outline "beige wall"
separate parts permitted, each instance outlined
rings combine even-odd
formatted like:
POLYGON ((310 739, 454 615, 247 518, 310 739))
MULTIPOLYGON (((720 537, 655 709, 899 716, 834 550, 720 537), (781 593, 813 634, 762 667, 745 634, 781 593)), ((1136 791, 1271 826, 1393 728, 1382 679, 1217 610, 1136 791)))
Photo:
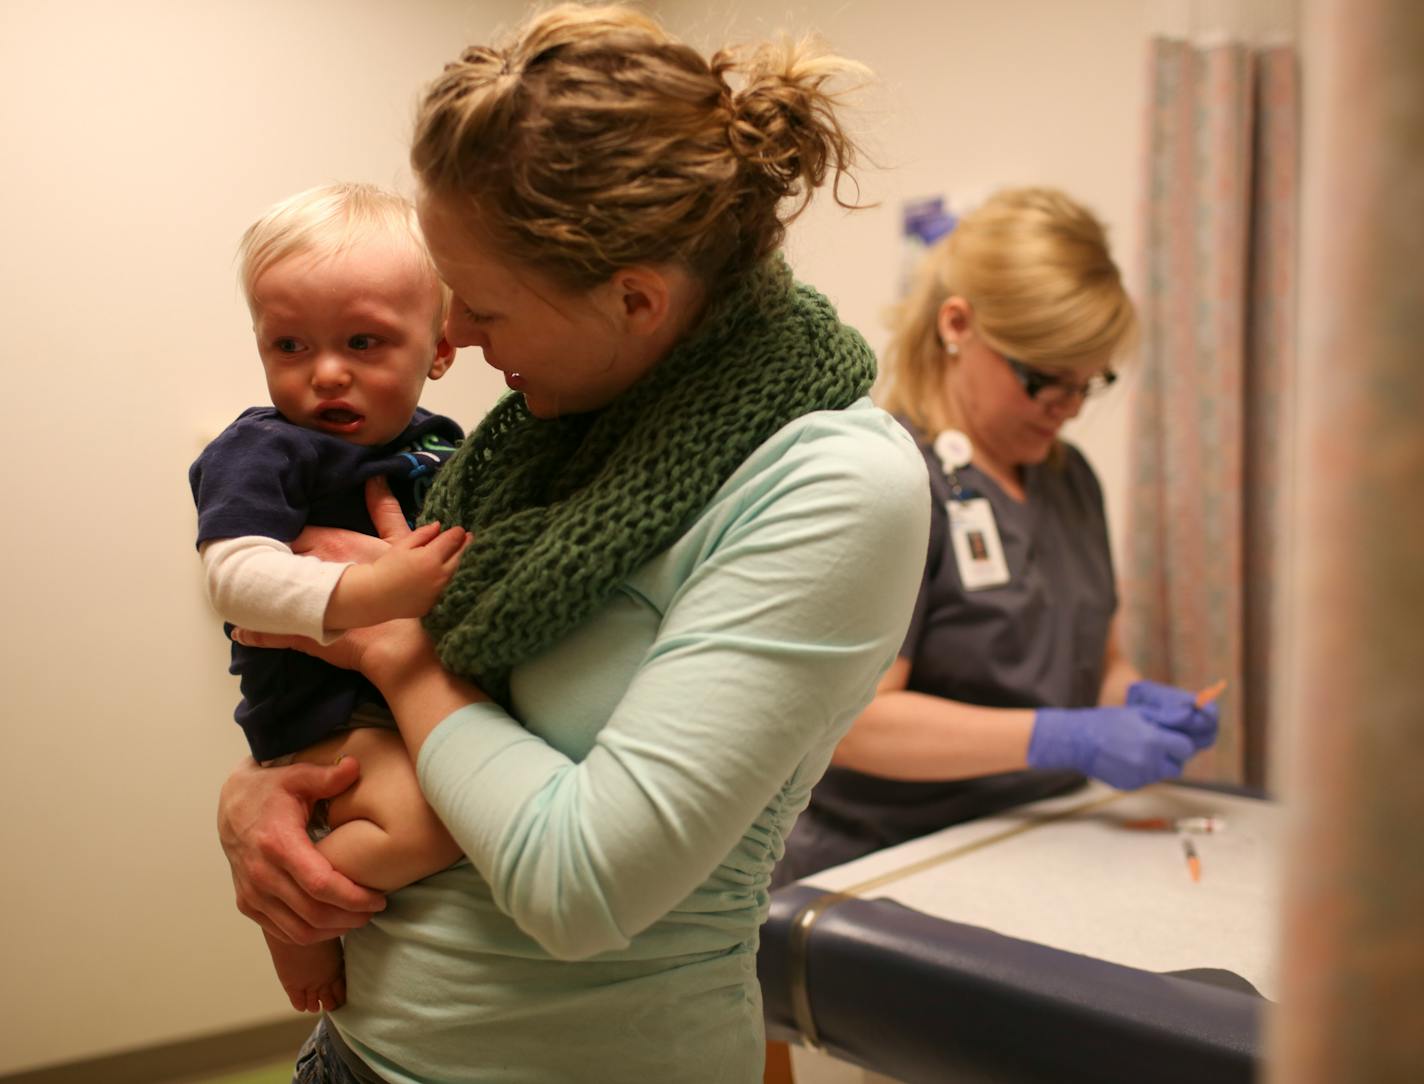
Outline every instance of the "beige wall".
MULTIPOLYGON (((238 233, 271 200, 337 177, 404 184, 404 145, 414 93, 462 43, 517 15, 518 1, 238 0, 205 3, 6 0, 0 4, 0 121, 6 159, 0 182, 0 288, 7 367, 0 436, 12 514, 3 545, 6 573, 0 713, 8 740, 0 771, 5 879, 0 969, 6 975, 0 1073, 274 1019, 285 1010, 255 928, 237 915, 211 824, 216 786, 244 748, 228 718, 236 693, 215 621, 201 599, 185 468, 207 438, 264 392, 230 265, 238 233)), ((968 0, 791 3, 764 17, 762 4, 668 0, 659 6, 672 26, 704 46, 787 27, 817 30, 880 74, 858 123, 883 170, 864 173, 864 195, 882 206, 848 217, 824 200, 793 232, 792 261, 880 346, 880 310, 892 299, 899 270, 898 214, 903 199, 940 193, 967 202, 1005 183, 1057 183, 1084 199, 1108 221, 1122 266, 1134 275, 1144 43, 1161 6, 1136 0, 968 0)), ((1091 411, 1076 431, 1104 478, 1114 522, 1120 521, 1127 396, 1120 393, 1091 411)), ((498 389, 477 355, 467 355, 425 401, 471 424, 498 389)))
MULTIPOLYGON (((901 271, 900 214, 905 200, 944 194, 952 207, 968 207, 1002 185, 1047 184, 1062 187, 1089 205, 1108 223, 1114 253, 1131 283, 1136 270, 1138 178, 1147 36, 1160 19, 1159 5, 1138 0, 981 0, 806 2, 773 5, 737 0, 708 5, 698 0, 667 0, 659 6, 669 23, 704 47, 764 37, 782 27, 817 31, 839 52, 869 65, 877 82, 860 96, 856 126, 878 168, 862 171, 862 192, 875 208, 848 215, 827 198, 817 202, 795 231, 790 248, 799 274, 826 292, 878 350, 884 344, 883 310, 895 297, 901 271)), ((1119 532, 1130 383, 1104 401, 1090 404, 1067 435, 1082 446, 1103 478, 1115 535, 1119 532)))
MULTIPOLYGON (((4 888, 0 927, 0 1073, 268 1020, 285 1011, 256 928, 236 914, 212 824, 216 786, 244 748, 230 716, 235 697, 223 638, 201 598, 185 469, 207 438, 264 392, 231 263, 239 232, 274 199, 334 178, 403 184, 407 133, 416 92, 463 43, 522 10, 521 3, 235 0, 189 4, 180 0, 6 0, 0 7, 0 191, 0 304, 4 313, 4 394, 0 402, 0 452, 11 513, 3 540, 6 620, 0 626, 4 888)), ((464 358, 426 402, 473 420, 497 389, 477 355, 464 358)))

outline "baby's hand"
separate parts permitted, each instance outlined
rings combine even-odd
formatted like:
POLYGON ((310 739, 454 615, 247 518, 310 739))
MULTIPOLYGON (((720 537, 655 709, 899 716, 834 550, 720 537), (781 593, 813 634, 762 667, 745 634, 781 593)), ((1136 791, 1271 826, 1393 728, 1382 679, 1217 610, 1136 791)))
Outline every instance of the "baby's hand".
POLYGON ((456 526, 443 531, 437 522, 418 528, 392 544, 390 550, 369 567, 376 580, 374 603, 380 612, 374 618, 361 624, 375 624, 402 617, 422 617, 429 611, 454 574, 468 536, 463 528, 456 526))
POLYGON ((462 527, 454 527, 442 531, 438 522, 419 527, 393 543, 388 551, 372 564, 348 566, 328 601, 324 624, 329 631, 377 624, 398 618, 423 616, 428 612, 455 572, 468 535, 462 527))

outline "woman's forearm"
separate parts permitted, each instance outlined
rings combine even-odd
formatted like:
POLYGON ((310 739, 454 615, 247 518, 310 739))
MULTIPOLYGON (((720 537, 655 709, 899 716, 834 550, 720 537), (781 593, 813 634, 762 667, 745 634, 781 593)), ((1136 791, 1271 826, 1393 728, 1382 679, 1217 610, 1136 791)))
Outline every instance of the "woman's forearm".
POLYGON ((1099 705, 1121 705, 1126 703, 1127 691, 1133 683, 1142 679, 1141 673, 1123 656, 1118 656, 1105 670, 1099 696, 1099 705))
POLYGON ((1033 709, 1003 709, 974 706, 920 693, 898 690, 879 692, 837 747, 832 764, 881 777, 910 781, 943 781, 1024 769, 1034 718, 1033 709))
POLYGON ((1125 703, 1129 687, 1143 677, 1121 649, 1121 617, 1115 617, 1110 627, 1107 642, 1104 649, 1103 672, 1098 701, 1100 705, 1121 705, 1125 703))
POLYGON ((433 646, 427 639, 424 649, 396 665, 376 665, 366 674, 380 690, 395 718, 412 759, 416 758, 429 735, 445 718, 462 707, 489 699, 478 687, 452 674, 442 666, 433 646))

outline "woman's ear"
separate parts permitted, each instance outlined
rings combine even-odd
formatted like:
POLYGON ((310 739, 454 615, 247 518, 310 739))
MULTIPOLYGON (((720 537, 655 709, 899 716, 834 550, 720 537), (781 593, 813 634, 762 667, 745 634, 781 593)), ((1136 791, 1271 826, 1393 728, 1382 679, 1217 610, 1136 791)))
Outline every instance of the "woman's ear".
POLYGON ((972 312, 970 304, 963 298, 953 294, 941 304, 937 317, 937 330, 941 343, 949 354, 957 354, 963 338, 968 331, 972 312))
POLYGON ((661 329, 668 318, 673 305, 673 286, 665 272, 655 266, 636 265, 620 269, 613 274, 606 286, 607 291, 605 303, 612 310, 610 314, 626 333, 643 336, 652 334, 661 329))

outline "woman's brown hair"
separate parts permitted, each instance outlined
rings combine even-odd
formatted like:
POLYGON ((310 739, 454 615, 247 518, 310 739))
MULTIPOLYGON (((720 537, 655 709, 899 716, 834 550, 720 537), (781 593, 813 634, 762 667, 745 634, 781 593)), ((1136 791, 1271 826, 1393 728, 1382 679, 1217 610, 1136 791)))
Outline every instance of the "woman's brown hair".
POLYGON ((836 201, 849 207, 840 190, 857 151, 835 115, 836 96, 826 84, 844 74, 864 75, 866 70, 803 41, 768 43, 747 51, 721 50, 709 60, 672 37, 652 18, 623 6, 589 7, 567 4, 534 16, 499 47, 471 46, 429 87, 419 112, 411 157, 420 184, 433 196, 471 200, 472 225, 506 256, 544 272, 567 288, 586 289, 603 282, 619 267, 642 263, 677 262, 713 290, 752 267, 780 246, 787 225, 805 208, 814 190, 833 174, 836 201))

